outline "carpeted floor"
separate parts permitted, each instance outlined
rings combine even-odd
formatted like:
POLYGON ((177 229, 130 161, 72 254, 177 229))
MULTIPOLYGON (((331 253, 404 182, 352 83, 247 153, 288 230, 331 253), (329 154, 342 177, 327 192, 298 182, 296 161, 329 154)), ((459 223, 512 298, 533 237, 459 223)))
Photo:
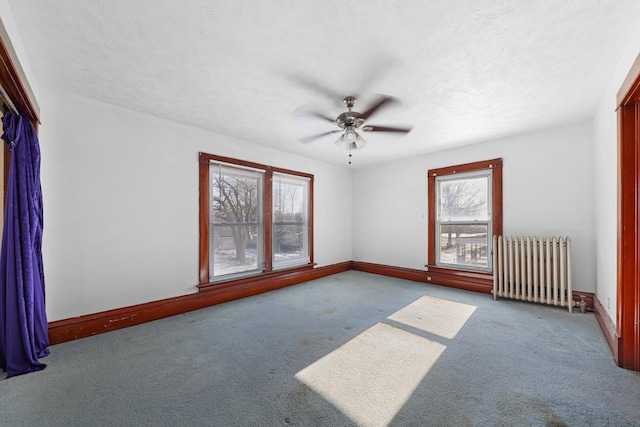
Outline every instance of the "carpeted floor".
POLYGON ((640 373, 617 368, 593 314, 570 313, 564 309, 504 300, 495 301, 487 295, 351 271, 311 282, 126 329, 51 347, 46 370, 0 381, 0 426, 477 426, 640 426, 640 373))

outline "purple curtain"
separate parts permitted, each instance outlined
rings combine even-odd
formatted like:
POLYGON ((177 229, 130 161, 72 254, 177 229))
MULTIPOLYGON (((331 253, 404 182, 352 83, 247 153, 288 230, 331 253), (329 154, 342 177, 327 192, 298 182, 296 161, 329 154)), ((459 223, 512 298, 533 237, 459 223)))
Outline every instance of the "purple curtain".
POLYGON ((42 255, 43 209, 40 178, 40 153, 37 135, 31 122, 25 116, 16 117, 7 112, 3 117, 3 133, 2 138, 9 146, 11 154, 0 259, 0 367, 7 372, 7 378, 43 369, 47 366, 37 359, 49 355, 48 328, 45 307, 44 277, 42 255))

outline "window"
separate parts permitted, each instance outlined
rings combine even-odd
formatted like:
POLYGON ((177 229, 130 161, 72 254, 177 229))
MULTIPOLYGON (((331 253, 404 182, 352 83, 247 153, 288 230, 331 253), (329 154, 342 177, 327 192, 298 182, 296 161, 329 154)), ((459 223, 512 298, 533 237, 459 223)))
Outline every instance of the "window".
POLYGON ((501 158, 489 161, 473 163, 432 170, 429 171, 429 265, 438 267, 485 272, 491 272, 492 268, 491 252, 492 236, 502 234, 502 163, 501 158))
POLYGON ((210 279, 238 273, 261 271, 264 269, 264 217, 262 207, 263 203, 264 171, 250 170, 231 167, 218 163, 210 163, 209 167, 211 191, 210 208, 210 233, 209 237, 210 251, 210 279))
POLYGON ((283 269, 312 265, 312 197, 313 179, 312 175, 229 158, 200 153, 200 284, 216 282, 283 269))
POLYGON ((308 178, 279 173, 273 173, 273 269, 309 262, 309 225, 308 221, 309 203, 309 186, 310 182, 308 178))

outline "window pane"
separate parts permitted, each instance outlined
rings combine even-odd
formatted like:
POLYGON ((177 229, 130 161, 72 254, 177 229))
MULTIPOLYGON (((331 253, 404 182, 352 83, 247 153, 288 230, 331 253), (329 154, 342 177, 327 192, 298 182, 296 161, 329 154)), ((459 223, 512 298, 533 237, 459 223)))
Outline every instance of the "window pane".
POLYGON ((256 223, 261 222, 262 190, 262 173, 213 165, 211 169, 212 185, 212 202, 211 211, 213 223, 256 223))
POLYGON ((261 227, 253 225, 220 226, 214 225, 212 228, 212 237, 210 240, 212 246, 210 249, 211 258, 210 265, 213 277, 263 269, 263 263, 260 249, 263 244, 262 242, 261 227))
POLYGON ((279 267, 309 263, 309 252, 308 248, 309 234, 308 220, 309 216, 309 180, 301 177, 276 173, 273 176, 273 267, 279 267))
POLYGON ((226 275, 264 269, 264 253, 262 201, 263 173, 256 171, 213 164, 210 168, 211 183, 210 228, 210 276, 218 278, 226 275))
POLYGON ((489 268, 489 263, 488 250, 489 246, 488 241, 488 224, 466 224, 448 225, 442 224, 440 230, 440 240, 439 263, 454 266, 463 266, 475 268, 489 268))
POLYGON ((483 220, 485 221, 489 219, 488 206, 488 200, 489 176, 481 176, 457 179, 449 179, 439 181, 440 221, 462 221, 483 220))
POLYGON ((305 243, 305 225, 276 225, 274 227, 274 238, 273 242, 274 262, 278 263, 281 262, 294 260, 302 258, 306 258, 305 243))
POLYGON ((296 179, 278 174, 274 174, 273 193, 273 219, 275 223, 282 222, 286 222, 305 223, 307 215, 306 207, 308 180, 304 179, 296 179))

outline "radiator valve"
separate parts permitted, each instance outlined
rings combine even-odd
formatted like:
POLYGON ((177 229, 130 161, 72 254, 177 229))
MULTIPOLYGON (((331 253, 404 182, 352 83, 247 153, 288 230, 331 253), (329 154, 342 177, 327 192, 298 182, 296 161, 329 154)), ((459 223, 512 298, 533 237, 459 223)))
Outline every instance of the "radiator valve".
POLYGON ((585 313, 586 309, 586 305, 585 296, 583 295, 579 295, 580 297, 579 307, 581 313, 585 313))

